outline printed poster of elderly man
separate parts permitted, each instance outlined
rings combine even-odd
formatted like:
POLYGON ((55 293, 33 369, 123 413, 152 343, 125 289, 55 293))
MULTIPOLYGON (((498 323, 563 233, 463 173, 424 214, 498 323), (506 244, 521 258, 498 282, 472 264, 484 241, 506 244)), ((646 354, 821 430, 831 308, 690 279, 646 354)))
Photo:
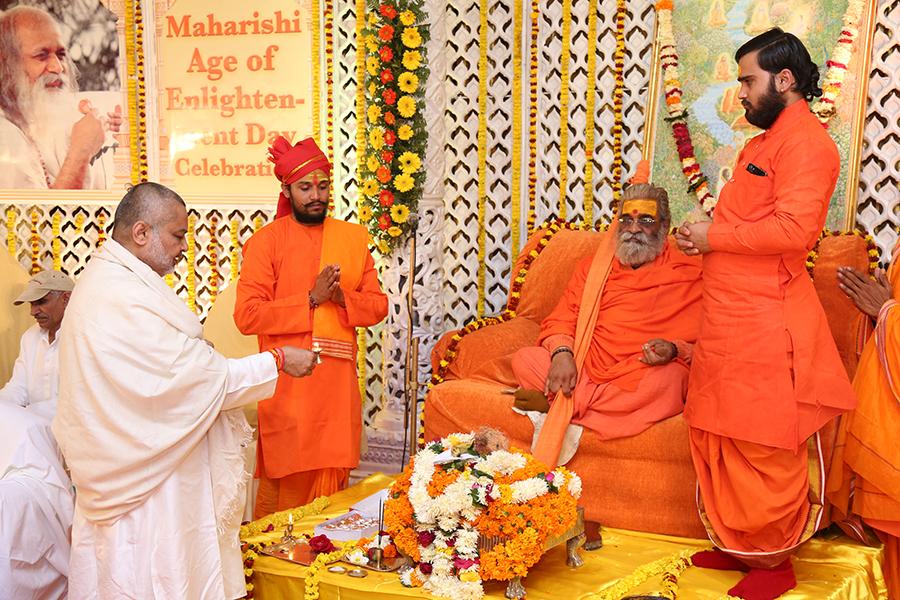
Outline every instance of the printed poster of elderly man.
POLYGON ((48 0, 38 1, 0 0, 0 189, 110 189, 113 183, 114 157, 117 150, 116 132, 124 131, 121 85, 118 69, 119 43, 116 26, 117 17, 97 0, 48 0))

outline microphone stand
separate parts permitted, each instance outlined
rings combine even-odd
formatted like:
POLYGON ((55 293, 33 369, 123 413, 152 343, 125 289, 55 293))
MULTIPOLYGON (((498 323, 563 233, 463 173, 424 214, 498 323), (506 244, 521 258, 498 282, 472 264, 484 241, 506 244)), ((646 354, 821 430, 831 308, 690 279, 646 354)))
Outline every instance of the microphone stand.
POLYGON ((401 455, 402 461, 401 470, 405 467, 408 460, 415 454, 417 446, 418 404, 418 359, 419 339, 414 336, 414 326, 415 306, 414 289, 417 266, 416 259, 417 217, 410 215, 412 223, 409 248, 409 263, 408 290, 406 302, 408 325, 406 344, 404 388, 404 433, 405 443, 404 451, 401 455))

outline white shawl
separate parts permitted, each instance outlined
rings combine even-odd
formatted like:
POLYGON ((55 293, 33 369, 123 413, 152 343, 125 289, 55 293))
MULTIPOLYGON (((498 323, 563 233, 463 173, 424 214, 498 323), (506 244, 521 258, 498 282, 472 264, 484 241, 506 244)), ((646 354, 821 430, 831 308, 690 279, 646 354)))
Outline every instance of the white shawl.
POLYGON ((60 331, 60 395, 53 429, 71 471, 80 512, 97 525, 107 525, 143 503, 207 435, 217 523, 222 535, 225 524, 230 524, 241 507, 243 486, 248 476, 244 470, 240 444, 249 442, 251 433, 241 410, 222 410, 226 400, 228 360, 203 342, 201 323, 156 272, 116 242, 109 239, 82 273, 68 306, 65 322, 60 331))

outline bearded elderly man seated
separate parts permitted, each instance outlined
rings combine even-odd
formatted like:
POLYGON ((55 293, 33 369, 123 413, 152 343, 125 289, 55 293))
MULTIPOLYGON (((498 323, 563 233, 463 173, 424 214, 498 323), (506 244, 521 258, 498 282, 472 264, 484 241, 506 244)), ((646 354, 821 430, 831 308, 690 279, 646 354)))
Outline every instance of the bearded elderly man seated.
POLYGON ((653 424, 682 412, 693 345, 699 330, 701 286, 701 262, 674 250, 667 235, 670 223, 668 196, 665 189, 642 182, 632 184, 623 194, 618 221, 595 254, 580 262, 556 308, 542 323, 537 346, 519 349, 511 363, 521 388, 515 391, 515 408, 527 412, 536 426, 534 453, 546 462, 564 464, 573 456, 583 426, 604 440, 637 435, 653 424), (564 409, 552 405, 562 402, 571 405, 564 409))

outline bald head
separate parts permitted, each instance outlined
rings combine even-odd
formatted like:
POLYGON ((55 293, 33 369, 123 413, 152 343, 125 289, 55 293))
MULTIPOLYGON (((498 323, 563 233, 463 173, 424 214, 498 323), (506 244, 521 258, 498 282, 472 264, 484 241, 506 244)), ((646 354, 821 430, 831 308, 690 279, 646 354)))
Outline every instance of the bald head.
POLYGON ((161 276, 172 271, 186 249, 187 213, 185 202, 176 192, 158 183, 147 182, 131 187, 120 202, 115 213, 112 238, 149 266, 161 276))

